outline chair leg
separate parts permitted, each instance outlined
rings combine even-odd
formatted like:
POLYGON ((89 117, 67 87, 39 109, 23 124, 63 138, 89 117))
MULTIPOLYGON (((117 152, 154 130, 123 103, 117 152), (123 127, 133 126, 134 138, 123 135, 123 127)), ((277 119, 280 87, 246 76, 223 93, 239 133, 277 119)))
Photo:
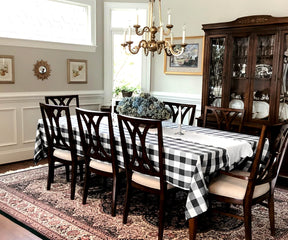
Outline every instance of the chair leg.
POLYGON ((252 219, 251 212, 251 205, 247 204, 244 207, 244 218, 245 234, 245 240, 251 240, 252 238, 252 232, 251 228, 252 224, 251 223, 252 219))
POLYGON ((54 165, 54 161, 50 161, 49 159, 48 175, 47 184, 47 190, 50 190, 51 188, 51 183, 53 183, 54 179, 54 167, 55 169, 54 165))
POLYGON ((162 240, 163 238, 164 225, 164 221, 165 205, 165 200, 163 196, 160 196, 159 212, 158 229, 158 240, 162 240))
POLYGON ((76 181, 77 173, 77 166, 76 164, 72 164, 71 175, 71 194, 70 199, 73 200, 74 200, 75 196, 76 181))
POLYGON ((69 165, 65 165, 66 175, 66 181, 69 182, 69 165))
POLYGON ((274 209, 274 195, 272 194, 268 200, 269 215, 270 225, 271 235, 274 236, 275 236, 275 224, 274 209))
POLYGON ((88 193, 90 179, 90 175, 91 173, 89 169, 90 168, 86 166, 85 171, 84 185, 83 192, 82 204, 86 204, 88 193))
POLYGON ((117 178, 115 175, 113 178, 113 182, 112 197, 111 212, 112 216, 114 217, 116 214, 116 206, 117 198, 116 200, 117 196, 117 192, 118 186, 117 188, 118 181, 117 183, 117 178))
POLYGON ((127 179, 126 191, 125 202, 124 206, 123 219, 123 224, 126 224, 127 223, 128 213, 130 205, 131 189, 131 179, 129 180, 127 179))
POLYGON ((81 164, 79 165, 80 173, 80 181, 83 181, 83 164, 81 164))

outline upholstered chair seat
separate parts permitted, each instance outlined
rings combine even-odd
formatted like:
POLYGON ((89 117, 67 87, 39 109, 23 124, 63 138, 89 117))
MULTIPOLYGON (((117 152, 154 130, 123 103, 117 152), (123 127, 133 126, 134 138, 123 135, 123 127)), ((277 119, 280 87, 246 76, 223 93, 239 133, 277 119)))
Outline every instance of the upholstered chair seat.
MULTIPOLYGON (((248 180, 241 179, 226 175, 222 174, 221 175, 213 180, 212 181, 209 187, 209 192, 216 195, 228 197, 236 199, 243 200, 245 196, 246 190, 247 190, 248 180)), ((265 183, 260 185, 256 185, 255 190, 254 188, 253 198, 256 198, 263 195, 269 191, 270 189, 270 185, 269 183, 265 183)), ((241 171, 236 170, 231 172, 236 175, 245 176, 249 177, 250 173, 248 172, 241 171)))
POLYGON ((112 165, 111 163, 103 162, 99 161, 95 159, 91 159, 90 164, 89 162, 89 167, 95 169, 105 172, 111 173, 113 172, 112 165))
MULTIPOLYGON (((134 172, 132 175, 132 181, 141 185, 151 188, 160 190, 160 181, 159 177, 153 177, 145 174, 137 173, 139 172, 134 172)), ((167 184, 167 188, 168 190, 174 188, 174 186, 170 184, 167 184)))

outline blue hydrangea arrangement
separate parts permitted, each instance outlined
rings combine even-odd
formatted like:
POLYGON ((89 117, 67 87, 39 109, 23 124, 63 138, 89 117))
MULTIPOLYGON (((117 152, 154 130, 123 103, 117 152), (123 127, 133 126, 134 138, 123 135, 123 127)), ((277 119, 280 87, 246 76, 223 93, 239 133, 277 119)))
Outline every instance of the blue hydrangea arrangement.
POLYGON ((171 118, 171 113, 169 109, 165 107, 164 103, 160 101, 155 97, 151 95, 148 93, 142 93, 138 96, 130 97, 126 97, 121 100, 118 104, 116 109, 120 114, 125 115, 136 117, 150 118, 154 119, 165 120, 171 118))

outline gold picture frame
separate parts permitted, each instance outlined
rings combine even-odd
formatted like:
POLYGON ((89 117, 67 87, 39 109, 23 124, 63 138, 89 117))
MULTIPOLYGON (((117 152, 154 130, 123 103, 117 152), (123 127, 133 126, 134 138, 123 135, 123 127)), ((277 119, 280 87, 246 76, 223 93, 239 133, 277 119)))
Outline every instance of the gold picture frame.
POLYGON ((15 73, 14 66, 14 56, 2 55, 0 55, 0 84, 14 84, 15 82, 15 76, 14 71, 15 73))
MULTIPOLYGON (((191 75, 202 75, 203 67, 203 62, 204 40, 204 36, 194 36, 192 37, 186 37, 185 40, 186 46, 183 54, 178 57, 164 55, 164 74, 191 75)), ((173 40, 173 44, 180 46, 182 41, 182 37, 174 37, 173 40)), ((171 42, 171 38, 167 38, 166 40, 171 42)))
POLYGON ((87 60, 73 59, 67 59, 67 81, 69 84, 78 83, 87 83, 87 60))

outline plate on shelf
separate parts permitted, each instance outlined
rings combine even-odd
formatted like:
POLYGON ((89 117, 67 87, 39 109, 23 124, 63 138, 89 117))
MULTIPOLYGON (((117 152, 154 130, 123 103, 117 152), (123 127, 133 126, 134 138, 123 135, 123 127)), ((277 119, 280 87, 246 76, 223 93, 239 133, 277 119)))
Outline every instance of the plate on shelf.
POLYGON ((244 108, 244 102, 242 100, 238 99, 234 99, 230 101, 229 104, 229 108, 242 109, 244 108))
POLYGON ((267 102, 263 101, 253 101, 253 103, 252 118, 261 119, 265 118, 269 116, 269 104, 267 102))
POLYGON ((221 107, 221 98, 216 98, 211 105, 211 106, 216 107, 221 107))
POLYGON ((280 120, 284 120, 288 119, 288 104, 286 103, 280 103, 279 108, 279 118, 280 120))

